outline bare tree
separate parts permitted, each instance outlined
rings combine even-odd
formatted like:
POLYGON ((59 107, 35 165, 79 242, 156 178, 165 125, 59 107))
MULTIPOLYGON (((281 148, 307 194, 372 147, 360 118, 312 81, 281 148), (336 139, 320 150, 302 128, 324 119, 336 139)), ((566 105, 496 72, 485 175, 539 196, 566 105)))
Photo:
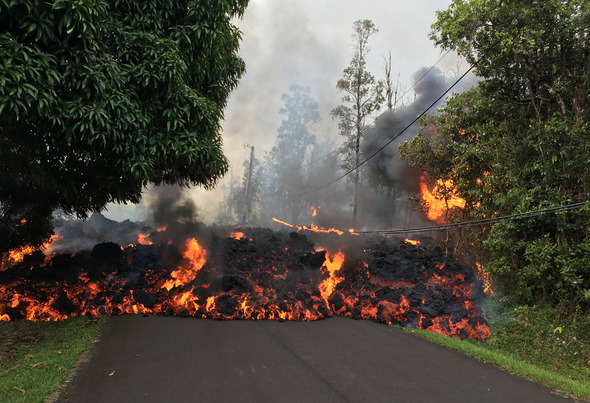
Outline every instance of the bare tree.
POLYGON ((405 106, 401 98, 400 93, 404 91, 404 89, 400 84, 399 76, 400 77, 398 72, 397 78, 395 84, 393 83, 391 75, 392 62, 391 61, 391 51, 387 59, 385 59, 385 64, 384 68, 385 72, 385 97, 387 101, 387 110, 395 110, 403 108, 405 106))

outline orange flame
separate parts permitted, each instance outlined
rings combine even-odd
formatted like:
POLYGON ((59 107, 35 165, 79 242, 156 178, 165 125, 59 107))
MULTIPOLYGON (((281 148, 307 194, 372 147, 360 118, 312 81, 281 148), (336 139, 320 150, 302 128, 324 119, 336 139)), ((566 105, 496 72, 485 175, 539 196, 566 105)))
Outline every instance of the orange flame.
POLYGON ((230 233, 229 237, 235 239, 239 240, 242 239, 246 238, 245 234, 242 232, 233 232, 231 233, 230 233))
MULTIPOLYGON (((143 246, 152 245, 154 243, 146 238, 149 238, 151 234, 145 234, 139 233, 138 236, 138 244, 145 245, 143 246)), ((155 230, 157 231, 155 232, 163 232, 167 230, 167 225, 165 225, 155 230)))
POLYGON ((483 265, 478 262, 476 262, 476 266, 478 270, 480 276, 483 282, 483 292, 488 296, 489 296, 493 294, 493 292, 491 284, 490 273, 483 270, 483 265))
POLYGON ((447 211, 453 208, 464 208, 466 201, 458 196, 453 194, 449 198, 441 199, 437 194, 443 190, 440 189, 450 189, 454 193, 455 191, 455 187, 453 181, 449 179, 445 181, 438 179, 435 186, 431 191, 429 190, 424 177, 421 177, 420 189, 422 198, 428 209, 427 215, 430 220, 437 222, 441 224, 445 222, 444 217, 447 211))
MULTIPOLYGON (((326 253, 326 259, 322 268, 328 271, 329 277, 323 281, 319 286, 320 293, 326 304, 329 310, 330 308, 328 303, 328 299, 332 294, 337 284, 344 280, 343 278, 335 276, 335 273, 340 270, 345 258, 344 254, 340 251, 331 258, 329 253, 326 253)), ((319 248, 318 251, 322 251, 319 248)))
POLYGON ((211 312, 211 311, 215 310, 216 306, 215 305, 215 296, 211 296, 207 298, 206 308, 205 308, 207 312, 211 312))
POLYGON ((310 209, 310 215, 313 217, 317 216, 318 213, 321 208, 321 206, 311 206, 310 209))
POLYGON ((148 245, 153 245, 153 242, 146 239, 151 235, 149 234, 145 234, 139 233, 138 236, 138 242, 139 244, 147 246, 148 245))
POLYGON ((34 247, 28 245, 20 248, 9 251, 9 255, 8 258, 11 262, 16 263, 20 262, 24 259, 24 255, 25 256, 32 253, 38 249, 34 247))
MULTIPOLYGON (((55 243, 61 240, 63 237, 57 234, 51 236, 49 241, 44 243, 40 246, 36 247, 28 245, 9 251, 8 254, 7 262, 1 262, 13 265, 22 262, 25 256, 31 254, 36 251, 45 251, 50 250, 51 246, 55 243)), ((4 268, 4 264, 2 264, 2 268, 4 268)))
POLYGON ((199 244, 195 238, 189 238, 185 244, 187 249, 183 256, 184 258, 188 259, 190 263, 190 267, 186 268, 180 266, 178 270, 173 271, 171 274, 172 279, 166 281, 162 287, 170 291, 172 288, 181 286, 186 284, 193 280, 198 272, 206 262, 206 251, 199 244))
MULTIPOLYGON (((338 235, 342 235, 346 232, 333 228, 325 229, 326 228, 319 227, 312 223, 310 226, 311 227, 294 225, 283 221, 276 218, 272 218, 273 221, 291 228, 295 228, 299 231, 309 231, 319 233, 333 233, 338 235)), ((352 234, 357 235, 352 228, 348 231, 352 234)))
POLYGON ((420 244, 420 241, 410 239, 406 238, 405 241, 405 243, 413 245, 417 245, 420 244))

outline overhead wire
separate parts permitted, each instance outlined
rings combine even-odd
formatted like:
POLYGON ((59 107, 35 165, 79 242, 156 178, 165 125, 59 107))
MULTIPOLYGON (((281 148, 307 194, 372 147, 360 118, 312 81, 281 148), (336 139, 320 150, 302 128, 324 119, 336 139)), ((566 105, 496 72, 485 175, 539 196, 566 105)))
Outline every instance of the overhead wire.
POLYGON ((554 212, 568 211, 584 207, 589 202, 582 202, 531 211, 520 213, 471 221, 433 226, 421 227, 405 229, 377 230, 355 231, 355 233, 363 233, 400 234, 437 231, 444 230, 462 228, 490 224, 494 224, 498 222, 528 218, 554 212))
MULTIPOLYGON (((449 50, 441 56, 434 64, 430 66, 430 68, 417 79, 410 88, 405 91, 400 97, 402 100, 411 90, 415 88, 417 84, 421 82, 452 50, 449 50)), ((317 159, 306 164, 297 167, 289 168, 279 168, 283 171, 293 171, 308 167, 341 150, 337 148, 332 151, 317 159)), ((377 119, 382 116, 385 112, 377 117, 377 119)))
POLYGON ((439 62, 447 55, 451 52, 451 49, 450 49, 440 57, 420 78, 416 81, 415 81, 413 85, 400 96, 400 99, 404 99, 402 98, 413 89, 426 75, 430 73, 439 62))
POLYGON ((296 194, 289 194, 286 196, 297 197, 302 197, 323 189, 339 181, 350 174, 373 158, 399 137, 420 119, 444 97, 449 92, 475 67, 470 65, 470 68, 462 75, 449 87, 433 102, 410 123, 396 135, 393 137, 386 143, 366 158, 337 178, 326 184, 314 189, 304 192, 296 194))

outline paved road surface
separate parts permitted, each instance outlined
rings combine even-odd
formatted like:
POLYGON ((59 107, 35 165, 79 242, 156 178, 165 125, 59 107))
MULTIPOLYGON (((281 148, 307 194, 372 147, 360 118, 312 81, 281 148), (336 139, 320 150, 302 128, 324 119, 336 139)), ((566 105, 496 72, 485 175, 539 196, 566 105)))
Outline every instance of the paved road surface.
POLYGON ((218 321, 171 317, 118 316, 110 318, 104 328, 99 342, 94 345, 89 359, 58 398, 58 402, 289 402, 524 402, 573 402, 542 386, 512 375, 398 329, 368 321, 358 321, 338 317, 309 323, 262 321, 218 321))

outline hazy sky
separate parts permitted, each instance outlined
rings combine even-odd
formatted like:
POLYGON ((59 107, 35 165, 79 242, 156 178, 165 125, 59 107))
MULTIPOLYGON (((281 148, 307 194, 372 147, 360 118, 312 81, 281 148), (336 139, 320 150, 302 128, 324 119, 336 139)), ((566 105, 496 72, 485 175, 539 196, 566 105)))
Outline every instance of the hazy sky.
MULTIPOLYGON (((385 58, 391 51, 392 59, 392 73, 407 89, 412 85, 411 74, 424 66, 431 66, 442 56, 441 52, 428 37, 431 25, 436 19, 436 10, 446 9, 452 0, 326 0, 251 0, 242 19, 234 21, 244 34, 240 54, 246 63, 247 72, 230 98, 223 123, 224 151, 232 165, 235 177, 243 174, 242 162, 249 157, 249 150, 242 145, 256 146, 256 156, 260 157, 273 146, 282 117, 278 112, 282 106, 281 95, 288 92, 292 84, 310 87, 312 95, 319 103, 321 121, 317 126, 317 136, 331 136, 338 139, 336 123, 329 116, 330 110, 339 104, 342 96, 336 90, 336 83, 351 60, 353 49, 352 29, 354 20, 371 19, 380 31, 369 39, 370 50, 367 67, 377 79, 383 79, 385 58)), ((229 182, 230 172, 215 191, 192 189, 190 193, 200 210, 200 219, 208 223, 213 222, 222 192, 221 185, 229 182)), ((142 220, 142 207, 127 207, 111 206, 105 215, 118 220, 127 219, 142 220)), ((444 72, 468 67, 455 53, 450 53, 437 65, 444 72)))

